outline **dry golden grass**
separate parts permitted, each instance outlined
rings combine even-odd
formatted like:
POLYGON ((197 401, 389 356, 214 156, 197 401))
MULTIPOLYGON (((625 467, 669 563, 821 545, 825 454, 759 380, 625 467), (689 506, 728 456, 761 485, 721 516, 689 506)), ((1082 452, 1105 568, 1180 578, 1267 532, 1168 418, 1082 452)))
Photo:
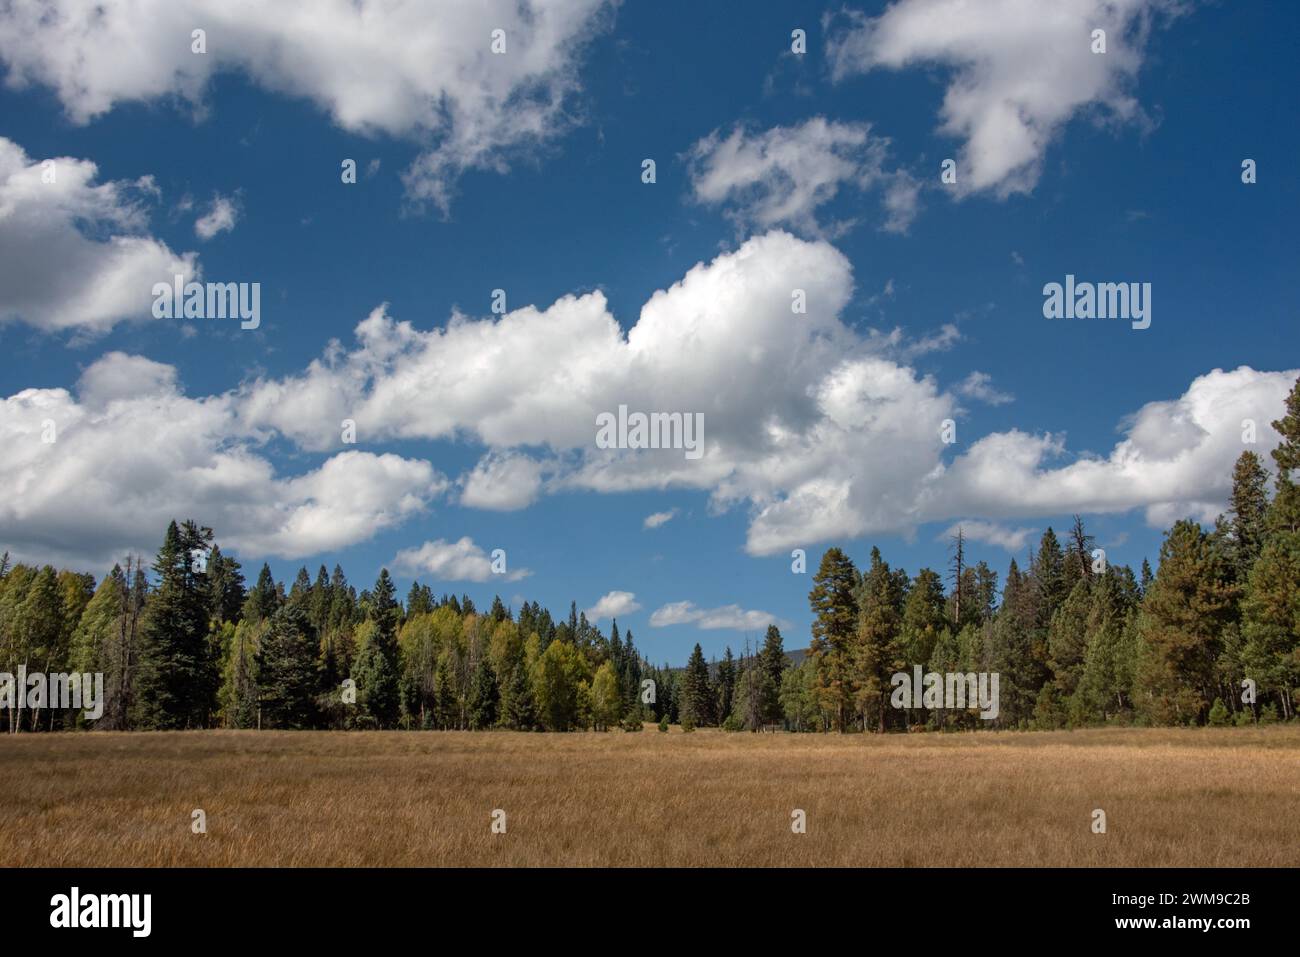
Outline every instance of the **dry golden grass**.
POLYGON ((220 732, 6 736, 0 742, 0 866, 580 865, 941 866, 951 865, 1296 866, 1300 840, 1300 728, 1167 730, 1113 729, 1081 732, 863 736, 659 733, 650 725, 643 734, 220 732), (490 814, 495 807, 507 811, 508 833, 490 834, 490 814), (795 807, 807 811, 807 834, 792 834, 789 817, 795 807), (1094 807, 1108 815, 1108 834, 1095 836, 1089 828, 1094 807), (208 834, 191 834, 191 810, 206 810, 208 834))

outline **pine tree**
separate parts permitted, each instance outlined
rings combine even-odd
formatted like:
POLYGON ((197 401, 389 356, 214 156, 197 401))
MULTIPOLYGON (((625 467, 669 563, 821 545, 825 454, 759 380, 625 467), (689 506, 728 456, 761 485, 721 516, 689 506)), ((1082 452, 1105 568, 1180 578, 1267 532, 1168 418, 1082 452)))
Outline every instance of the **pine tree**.
POLYGON ((350 673, 356 685, 358 710, 368 724, 378 727, 391 727, 396 721, 398 709, 398 676, 393 655, 385 646, 385 640, 379 625, 372 619, 367 619, 358 627, 356 636, 357 650, 350 673))
POLYGON ((264 563, 254 588, 249 591, 242 610, 242 618, 255 624, 269 619, 279 609, 279 599, 276 584, 268 565, 264 563))
POLYGON ((1186 520, 1175 523, 1162 544, 1158 572, 1144 599, 1139 626, 1139 643, 1136 682, 1139 706, 1155 724, 1186 724, 1202 721, 1214 695, 1216 683, 1215 663, 1221 650, 1221 634, 1235 616, 1236 590, 1231 581, 1231 571, 1200 525, 1186 520))
POLYGON ((486 656, 481 658, 475 672, 469 702, 469 718, 471 730, 482 730, 491 728, 496 724, 498 716, 499 694, 497 678, 486 656))
POLYGON ((857 572, 851 560, 838 548, 832 547, 824 553, 809 596, 810 606, 815 617, 812 627, 812 638, 809 651, 814 664, 817 695, 833 716, 836 730, 847 731, 854 695, 851 673, 853 644, 857 626, 858 610, 855 597, 858 580, 857 572))
POLYGON ((767 629, 762 649, 758 654, 757 670, 762 676, 758 684, 760 717, 763 723, 779 723, 784 717, 780 701, 780 692, 783 675, 787 667, 788 663, 783 647, 783 640, 779 628, 771 623, 767 629))
POLYGON ((1242 632, 1244 643, 1241 656, 1247 677, 1253 678, 1261 690, 1277 695, 1283 718, 1288 719, 1295 715, 1294 689, 1300 686, 1300 534, 1281 529, 1270 535, 1250 573, 1242 606, 1243 616, 1242 632))
POLYGON ((708 666, 703 656, 701 646, 696 642, 683 676, 681 712, 683 722, 688 718, 695 726, 707 726, 714 723, 714 693, 711 685, 708 666))
POLYGON ((1228 515, 1232 541, 1231 558, 1238 581, 1245 582, 1253 565, 1263 546, 1268 527, 1268 516, 1267 474, 1255 453, 1246 450, 1239 457, 1234 467, 1232 491, 1228 515))
POLYGON ((316 642, 306 611, 299 600, 291 600, 271 617, 260 640, 255 656, 259 697, 263 727, 297 729, 310 727, 315 719, 314 704, 317 691, 316 642))
POLYGON ((1296 482, 1293 473, 1300 468, 1300 379, 1297 380, 1287 398, 1284 416, 1271 424, 1281 437, 1281 442, 1270 452, 1276 467, 1276 494, 1269 512, 1269 525, 1272 530, 1279 531, 1300 532, 1300 486, 1296 482))
POLYGON ((210 588, 209 613, 211 618, 218 622, 238 622, 245 599, 244 579, 239 562, 223 554, 214 543, 209 556, 207 566, 210 588))
POLYGON ((1063 572, 1067 591, 1074 587, 1074 583, 1081 579, 1092 579, 1092 560, 1091 555, 1094 544, 1094 537, 1086 533, 1081 516, 1075 513, 1069 539, 1069 549, 1064 557, 1063 572))
POLYGON ((1000 609, 992 628, 991 636, 990 669, 1000 674, 998 726, 1017 727, 1032 719, 1035 704, 1047 674, 1045 666, 1034 654, 1037 614, 1035 584, 1029 577, 1021 573, 1016 561, 1011 559, 1000 609))
POLYGON ((1096 581, 1086 624, 1086 650, 1075 698, 1071 704, 1072 714, 1078 723, 1101 721, 1129 709, 1135 654, 1135 619, 1138 603, 1137 586, 1129 569, 1112 566, 1096 581))
POLYGON ((235 628, 223 670, 223 682, 220 693, 221 714, 226 727, 237 729, 250 729, 258 727, 260 720, 260 693, 258 685, 257 665, 259 632, 266 630, 267 624, 255 625, 242 620, 235 628))
POLYGON ((207 727, 215 710, 219 679, 217 661, 208 640, 211 587, 205 571, 199 571, 193 555, 207 550, 213 532, 187 520, 181 527, 172 521, 152 569, 159 577, 158 587, 149 603, 144 632, 144 655, 140 693, 143 723, 148 727, 162 729, 207 727))
POLYGON ((504 719, 507 726, 515 730, 524 731, 532 730, 536 721, 532 690, 527 675, 527 670, 522 660, 512 670, 509 688, 504 705, 504 719))
POLYGON ((1093 602, 1091 582, 1086 576, 1076 580, 1069 594, 1052 618, 1048 636, 1049 664, 1052 670, 1058 698, 1066 701, 1074 694, 1083 671, 1084 659, 1088 643, 1088 616, 1093 602))
POLYGON ((729 646, 725 648, 724 658, 717 668, 716 692, 717 698, 717 708, 715 713, 720 723, 732 714, 736 692, 737 675, 735 659, 729 646))
POLYGON ((856 708, 864 723, 872 722, 881 733, 886 729, 892 675, 906 666, 906 649, 902 631, 904 597, 900 589, 898 580, 882 558, 878 548, 872 547, 870 567, 861 579, 855 596, 859 612, 853 654, 853 664, 856 708))

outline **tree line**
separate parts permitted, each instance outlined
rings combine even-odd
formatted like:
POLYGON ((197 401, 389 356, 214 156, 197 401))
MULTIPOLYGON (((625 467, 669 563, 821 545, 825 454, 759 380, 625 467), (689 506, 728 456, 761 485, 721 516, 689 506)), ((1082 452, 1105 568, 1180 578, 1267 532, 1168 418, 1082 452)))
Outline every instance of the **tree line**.
POLYGON ((1064 542, 1048 527, 1023 570, 1013 558, 999 595, 997 574, 983 562, 968 566, 960 529, 954 540, 947 584, 936 571, 923 567, 914 578, 889 566, 873 548, 868 568, 860 571, 840 548, 829 549, 823 557, 809 598, 815 615, 809 658, 784 677, 782 697, 796 725, 844 731, 960 727, 1056 728, 1121 723, 1168 725, 1247 723, 1293 719, 1300 676, 1300 460, 1300 380, 1288 396, 1284 416, 1273 424, 1282 440, 1273 452, 1275 493, 1269 497, 1268 474, 1256 453, 1244 450, 1234 465, 1230 506, 1210 529, 1183 519, 1165 533, 1155 574, 1144 559, 1139 571, 1107 563, 1077 515, 1064 542), (1000 675, 1000 709, 996 721, 980 721, 972 709, 893 708, 890 677, 919 665, 938 673, 990 672, 1000 675))
MULTIPOLYGON (((1276 428, 1274 493, 1259 456, 1245 450, 1235 464, 1229 508, 1210 529, 1184 519, 1165 532, 1157 569, 1108 564, 1078 517, 1063 541, 1048 527, 1023 570, 1013 558, 1003 584, 985 562, 966 563, 964 537, 958 531, 947 576, 924 567, 914 576, 890 567, 874 547, 863 571, 838 547, 825 551, 808 597, 814 618, 808 654, 796 665, 786 656, 779 628, 770 625, 760 646, 707 662, 698 643, 684 668, 653 667, 614 620, 607 635, 572 604, 563 621, 531 601, 515 612, 496 597, 484 612, 466 595, 437 595, 417 580, 402 603, 386 568, 370 588, 357 593, 339 566, 311 577, 304 567, 287 590, 265 564, 250 588, 236 559, 221 552, 211 529, 190 520, 170 524, 148 575, 140 560, 130 557, 96 584, 92 575, 0 561, 0 671, 104 673, 105 703, 96 727, 112 729, 243 728, 605 730, 641 731, 644 721, 733 730, 874 731, 989 727, 1034 729, 1114 723, 1221 724, 1294 719, 1300 664, 1300 386, 1297 381, 1276 428), (996 672, 1001 678, 997 719, 983 722, 971 708, 895 708, 891 702, 891 676, 918 666, 939 673, 996 672)), ((10 732, 71 729, 86 723, 80 712, 46 708, 4 709, 10 732)))

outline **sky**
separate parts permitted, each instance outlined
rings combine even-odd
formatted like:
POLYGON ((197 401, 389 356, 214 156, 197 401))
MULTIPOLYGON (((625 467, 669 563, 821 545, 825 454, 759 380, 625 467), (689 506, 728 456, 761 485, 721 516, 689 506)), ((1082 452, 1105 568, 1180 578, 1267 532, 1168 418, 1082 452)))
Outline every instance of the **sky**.
POLYGON ((103 574, 128 553, 153 555, 172 517, 206 524, 252 578, 265 560, 279 579, 339 563, 359 590, 389 567, 403 596, 413 579, 480 602, 536 600, 563 616, 572 600, 605 630, 613 617, 652 661, 681 664, 697 641, 709 656, 757 642, 774 621, 791 649, 807 646, 811 575, 831 544, 865 565, 875 545, 893 566, 946 568, 954 526, 1000 575, 1051 525, 1062 534, 1078 513, 1111 563, 1156 562, 1163 530, 1183 516, 1210 523, 1226 504, 1232 463, 1247 448, 1267 458, 1284 398, 1297 377, 1295 116, 1297 7, 1289 3, 1222 4, 1157 0, 901 0, 888 4, 613 2, 595 0, 425 2, 234 0, 15 0, 0 15, 0 546, 17 559, 103 574), (596 422, 620 408, 702 418, 701 451, 601 447, 596 422), (157 316, 155 285, 188 282, 259 284, 258 320, 157 316), (1045 317, 1045 286, 1075 282, 1139 284, 1151 320, 1045 317))

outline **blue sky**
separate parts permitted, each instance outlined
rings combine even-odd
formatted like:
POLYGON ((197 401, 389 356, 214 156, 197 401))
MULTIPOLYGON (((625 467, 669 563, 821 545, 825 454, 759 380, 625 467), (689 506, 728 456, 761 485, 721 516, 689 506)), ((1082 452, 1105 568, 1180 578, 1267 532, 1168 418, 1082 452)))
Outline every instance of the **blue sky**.
POLYGON ((361 588, 386 564, 441 591, 591 609, 605 595, 651 659, 681 662, 697 640, 710 655, 759 637, 768 617, 788 623, 787 647, 806 645, 811 571, 831 543, 865 563, 872 545, 910 572, 947 563, 946 529, 959 521, 979 530, 971 552, 1003 573, 1049 523, 1061 530, 1080 511, 1112 562, 1154 561, 1169 519, 1221 509, 1232 459, 1246 446, 1264 454, 1295 368, 1296 156, 1294 5, 1072 1, 1049 23, 1036 3, 994 0, 977 16, 941 0, 832 5, 551 2, 520 19, 514 4, 416 4, 358 31, 347 4, 324 3, 310 28, 261 5, 186 0, 136 22, 115 2, 100 22, 63 0, 52 26, 22 2, 0 17, 0 138, 0 403, 0 433, 13 453, 0 474, 17 493, 0 508, 0 544, 20 557, 103 572, 116 554, 155 549, 168 515, 203 521, 252 574, 265 559, 279 578, 338 561, 361 588), (710 449, 696 470, 677 453, 599 455, 589 413, 613 410, 622 395, 664 411, 703 411, 710 449), (151 318, 148 276, 190 252, 205 281, 261 282, 261 326, 151 318), (1151 283, 1153 323, 1044 319, 1042 286, 1070 274, 1090 281, 1151 283), (629 335, 648 301, 701 269, 634 339, 610 343, 596 311, 629 335), (812 290, 808 325, 771 315, 771 288, 812 290), (467 477, 484 459, 524 465, 467 496, 467 477), (233 226, 204 238, 195 227, 220 198, 233 209, 233 226), (518 579, 483 574, 483 555, 500 546, 518 579), (539 310, 516 326, 489 311, 499 287, 510 311, 539 310), (339 444, 339 410, 356 408, 358 443, 339 444), (114 290, 112 306, 86 306, 80 284, 114 290), (464 315, 457 348, 435 337, 456 310, 464 315), (367 346, 355 328, 386 302, 367 346), (957 443, 937 442, 939 419, 956 419, 957 443), (793 547, 807 549, 809 575, 790 573, 793 547), (1241 418, 1258 419, 1257 445, 1241 444, 1241 418), (1087 50, 1095 24, 1107 27, 1107 53, 1087 50), (940 162, 956 157, 958 186, 940 183, 940 162), (495 24, 506 28, 506 53, 486 52, 495 24), (45 159, 56 158, 59 181, 39 189, 45 159), (191 27, 206 27, 207 53, 191 52, 191 27), (357 160, 357 184, 340 182, 342 159, 357 160), (1257 161, 1258 183, 1241 183, 1242 159, 1257 161), (791 53, 793 29, 807 30, 807 52, 791 53), (59 424, 57 442, 38 442, 47 418, 59 424), (338 358, 307 378, 334 339, 338 358), (656 160, 656 183, 642 183, 643 159, 656 160), (451 52, 430 58, 420 31, 451 52))

